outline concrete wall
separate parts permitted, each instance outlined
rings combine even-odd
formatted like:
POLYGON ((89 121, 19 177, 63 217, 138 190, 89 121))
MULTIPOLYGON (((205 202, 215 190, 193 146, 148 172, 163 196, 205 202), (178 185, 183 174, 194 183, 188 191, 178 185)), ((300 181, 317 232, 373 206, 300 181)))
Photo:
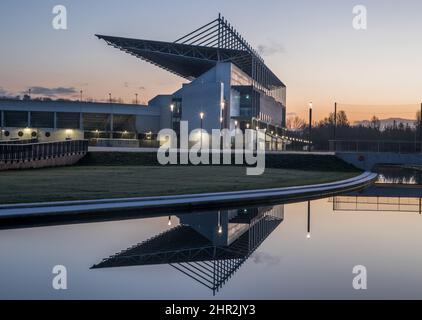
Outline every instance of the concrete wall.
POLYGON ((154 98, 148 102, 149 107, 154 109, 159 110, 160 115, 159 126, 160 129, 165 128, 169 128, 171 124, 171 113, 170 106, 172 102, 172 95, 159 95, 154 98))
POLYGON ((61 141, 65 140, 69 138, 73 140, 84 140, 84 133, 82 130, 74 129, 65 129, 43 128, 16 128, 4 127, 3 132, 0 136, 0 140, 7 140, 5 141, 14 140, 25 140, 33 138, 31 133, 36 132, 39 140, 44 142, 53 141, 61 141), (7 138, 4 134, 7 130, 10 134, 7 138), (50 133, 50 137, 46 137, 46 133, 50 133), (19 136, 19 132, 23 133, 22 137, 19 136))
POLYGON ((74 154, 70 155, 48 158, 39 160, 29 161, 16 161, 0 162, 0 171, 8 170, 27 169, 50 167, 65 166, 72 165, 76 163, 86 155, 84 154, 74 154))

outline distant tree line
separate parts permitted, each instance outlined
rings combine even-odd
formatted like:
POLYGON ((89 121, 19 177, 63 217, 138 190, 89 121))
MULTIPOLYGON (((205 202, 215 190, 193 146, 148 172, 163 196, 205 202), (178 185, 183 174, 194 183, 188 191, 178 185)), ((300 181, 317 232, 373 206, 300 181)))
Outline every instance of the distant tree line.
MULTIPOLYGON (((413 126, 399 122, 383 127, 381 127, 381 120, 374 115, 367 124, 352 125, 349 120, 346 112, 341 110, 337 112, 336 122, 334 113, 330 113, 328 117, 312 124, 312 134, 313 148, 316 150, 329 150, 329 141, 334 139, 334 135, 337 140, 377 140, 402 141, 411 142, 420 141, 421 133, 421 113, 417 112, 415 121, 413 126)), ((307 140, 309 133, 308 126, 308 122, 296 116, 287 120, 287 126, 288 130, 295 132, 295 135, 307 140)))

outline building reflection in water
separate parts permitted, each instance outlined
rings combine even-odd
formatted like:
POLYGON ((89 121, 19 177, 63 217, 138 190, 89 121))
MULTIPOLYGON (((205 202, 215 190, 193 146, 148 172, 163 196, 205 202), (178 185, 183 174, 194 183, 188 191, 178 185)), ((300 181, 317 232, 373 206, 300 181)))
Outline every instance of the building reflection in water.
MULTIPOLYGON (((185 214, 178 216, 180 224, 145 241, 112 256, 93 266, 92 269, 131 266, 167 264, 210 289, 215 294, 241 266, 261 244, 278 226, 284 220, 284 205, 272 207, 253 208, 234 210, 225 210, 202 213, 185 214)), ((167 224, 172 225, 170 216, 167 224)), ((310 235, 310 226, 308 222, 308 231, 310 235)))
POLYGON ((388 212, 404 212, 413 213, 411 212, 422 214, 422 186, 400 186, 375 185, 359 192, 353 192, 340 196, 336 196, 331 199, 333 203, 333 211, 338 212, 360 212, 365 211, 388 212))

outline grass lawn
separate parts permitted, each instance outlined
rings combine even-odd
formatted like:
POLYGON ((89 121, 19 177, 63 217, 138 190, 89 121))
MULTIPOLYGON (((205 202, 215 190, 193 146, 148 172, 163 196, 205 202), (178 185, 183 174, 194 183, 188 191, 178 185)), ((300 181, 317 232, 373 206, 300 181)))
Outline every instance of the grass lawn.
POLYGON ((212 192, 267 188, 314 184, 346 179, 358 175, 360 172, 324 171, 304 171, 300 170, 267 168, 262 176, 246 176, 246 168, 242 167, 205 166, 199 167, 187 166, 74 166, 68 167, 0 172, 0 203, 42 202, 47 201, 76 200, 146 196, 212 192))

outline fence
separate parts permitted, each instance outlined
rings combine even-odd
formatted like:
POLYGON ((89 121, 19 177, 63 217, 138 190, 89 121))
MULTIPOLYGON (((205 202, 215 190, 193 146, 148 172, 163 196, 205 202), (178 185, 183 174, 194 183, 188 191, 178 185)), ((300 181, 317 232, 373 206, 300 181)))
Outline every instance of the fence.
POLYGON ((88 140, 70 140, 68 141, 37 143, 20 144, 0 143, 0 161, 4 162, 7 161, 30 161, 75 154, 86 153, 88 149, 88 140))
POLYGON ((413 141, 415 142, 407 141, 381 140, 330 140, 329 143, 330 147, 330 151, 337 152, 351 152, 355 153, 364 152, 387 153, 385 152, 394 153, 407 154, 422 153, 422 141, 413 141))

